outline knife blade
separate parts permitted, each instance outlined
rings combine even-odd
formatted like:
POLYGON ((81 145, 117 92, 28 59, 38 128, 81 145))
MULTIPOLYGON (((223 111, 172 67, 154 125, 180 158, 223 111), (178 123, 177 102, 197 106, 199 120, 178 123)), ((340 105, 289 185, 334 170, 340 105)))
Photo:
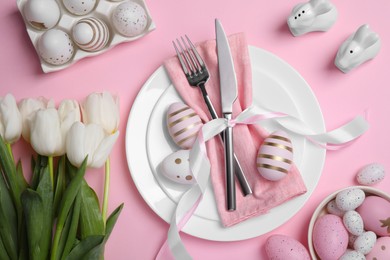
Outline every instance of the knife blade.
MULTIPOLYGON (((220 80, 221 104, 223 117, 229 120, 232 118, 233 106, 234 101, 237 99, 237 81, 232 57, 228 40, 224 31, 222 25, 218 19, 216 18, 215 23, 217 50, 218 61, 220 80)), ((234 150, 233 145, 233 138, 232 127, 228 126, 224 131, 225 161, 227 202, 227 209, 233 212, 236 208, 236 199, 234 178, 233 169, 234 168, 233 157, 234 150)))

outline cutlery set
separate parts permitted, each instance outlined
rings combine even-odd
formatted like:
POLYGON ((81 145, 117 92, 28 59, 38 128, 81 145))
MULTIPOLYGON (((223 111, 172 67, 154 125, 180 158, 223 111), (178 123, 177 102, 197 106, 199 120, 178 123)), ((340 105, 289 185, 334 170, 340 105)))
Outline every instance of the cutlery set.
MULTIPOLYGON (((216 37, 218 64, 219 69, 222 117, 228 120, 232 119, 233 104, 237 98, 237 80, 228 40, 221 23, 217 18, 215 22, 216 37)), ((181 41, 177 39, 173 41, 173 45, 177 54, 180 64, 189 84, 194 87, 199 87, 210 114, 213 119, 219 118, 217 113, 209 97, 205 86, 210 77, 209 73, 205 64, 195 47, 186 34, 185 39, 181 36, 181 41)), ((236 208, 236 195, 234 177, 234 173, 237 178, 244 196, 252 194, 252 191, 234 152, 233 141, 233 134, 232 127, 228 126, 220 136, 224 144, 225 171, 226 173, 226 185, 227 211, 234 211, 236 208)))

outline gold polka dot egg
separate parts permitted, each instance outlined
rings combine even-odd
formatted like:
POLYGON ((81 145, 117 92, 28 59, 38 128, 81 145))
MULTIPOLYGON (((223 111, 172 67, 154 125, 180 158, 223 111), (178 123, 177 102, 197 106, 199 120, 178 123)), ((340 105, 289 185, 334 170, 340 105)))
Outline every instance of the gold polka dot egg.
POLYGON ((283 131, 276 131, 267 137, 262 144, 259 149, 257 157, 257 169, 261 176, 268 180, 273 181, 277 181, 282 179, 286 177, 292 165, 293 155, 293 149, 291 141, 288 135, 283 131))
POLYGON ((194 184, 195 180, 191 172, 189 164, 189 150, 180 150, 169 155, 162 161, 160 169, 162 174, 167 178, 172 181, 181 184, 194 184))
POLYGON ((198 132, 202 128, 203 124, 200 118, 194 110, 185 104, 180 102, 177 102, 170 105, 167 112, 167 116, 166 121, 169 134, 174 142, 182 149, 190 149, 194 143, 197 137, 198 132))
POLYGON ((52 65, 61 65, 67 63, 72 57, 74 53, 74 46, 72 41, 68 34, 64 31, 59 29, 51 29, 47 31, 39 38, 37 46, 38 48, 38 52, 41 58, 46 62, 52 65))
POLYGON ((114 11, 111 19, 114 26, 117 31, 121 34, 127 37, 132 37, 137 36, 144 32, 147 26, 148 22, 148 17, 144 8, 139 4, 132 1, 129 1, 122 3, 116 7, 114 11))
POLYGON ((72 14, 82 16, 80 15, 85 15, 91 12, 94 8, 96 4, 96 0, 63 0, 63 3, 66 9, 72 14))

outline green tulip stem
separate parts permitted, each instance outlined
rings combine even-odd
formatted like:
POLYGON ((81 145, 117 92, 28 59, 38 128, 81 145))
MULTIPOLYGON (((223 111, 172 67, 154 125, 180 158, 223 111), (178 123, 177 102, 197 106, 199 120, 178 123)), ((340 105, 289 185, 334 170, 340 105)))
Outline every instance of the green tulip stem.
POLYGON ((11 145, 10 143, 6 143, 6 146, 9 153, 13 161, 14 161, 14 158, 12 150, 11 145))
POLYGON ((48 159, 49 172, 52 186, 54 189, 54 180, 53 165, 53 157, 51 156, 49 156, 48 159))
POLYGON ((104 223, 105 225, 107 217, 108 199, 110 182, 110 161, 109 157, 108 157, 105 163, 105 175, 104 192, 103 199, 102 214, 104 223))

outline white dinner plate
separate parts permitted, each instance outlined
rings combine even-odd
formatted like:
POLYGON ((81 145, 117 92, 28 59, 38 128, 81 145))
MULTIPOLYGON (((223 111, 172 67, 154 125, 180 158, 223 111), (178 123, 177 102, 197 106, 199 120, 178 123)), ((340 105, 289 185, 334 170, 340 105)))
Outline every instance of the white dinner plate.
MULTIPOLYGON (((163 219, 169 223, 173 212, 181 195, 188 187, 170 181, 159 173, 159 165, 166 156, 179 149, 171 139, 166 128, 165 115, 170 104, 182 100, 174 88, 164 67, 160 66, 142 88, 133 104, 128 120, 126 132, 126 155, 131 175, 138 190, 148 205, 163 219)), ((223 227, 219 220, 212 188, 210 184, 202 200, 194 214, 181 231, 200 238, 219 241, 234 241, 246 239, 258 236, 268 232, 278 227, 287 221, 301 209, 315 188, 320 177, 325 159, 325 150, 309 142, 301 136, 290 134, 294 148, 294 161, 300 171, 308 190, 306 193, 270 210, 267 214, 249 219, 229 228, 223 227)), ((317 132, 324 132, 325 128, 322 114, 317 100, 306 81, 288 64, 276 56, 264 50, 249 46, 249 52, 252 64, 253 84, 253 103, 261 105, 273 110, 290 114, 300 119, 317 132)), ((278 129, 276 123, 269 122, 262 124, 269 132, 278 129)))

